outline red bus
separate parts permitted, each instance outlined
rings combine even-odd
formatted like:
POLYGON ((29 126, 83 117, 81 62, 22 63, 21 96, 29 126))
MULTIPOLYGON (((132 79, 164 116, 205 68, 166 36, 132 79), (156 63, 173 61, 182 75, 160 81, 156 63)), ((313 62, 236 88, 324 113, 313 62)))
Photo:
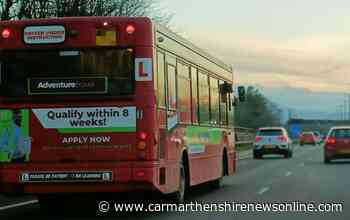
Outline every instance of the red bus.
POLYGON ((18 193, 37 195, 40 202, 51 195, 82 193, 127 192, 142 190, 155 190, 172 195, 178 202, 183 200, 188 187, 211 181, 214 186, 219 186, 223 176, 232 174, 236 171, 233 112, 235 100, 232 68, 198 48, 186 40, 145 18, 115 17, 78 17, 69 18, 9 21, 0 22, 0 186, 1 193, 18 193))

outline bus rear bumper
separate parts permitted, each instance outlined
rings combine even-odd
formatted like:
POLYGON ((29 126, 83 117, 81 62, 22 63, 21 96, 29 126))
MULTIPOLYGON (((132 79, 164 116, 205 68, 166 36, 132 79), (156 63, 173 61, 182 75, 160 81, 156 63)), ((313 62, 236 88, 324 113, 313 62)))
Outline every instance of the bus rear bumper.
POLYGON ((78 193, 123 192, 156 190, 160 188, 157 186, 158 180, 159 166, 159 162, 113 162, 109 163, 101 162, 95 162, 93 163, 71 163, 60 163, 54 164, 50 163, 26 164, 18 164, 0 165, 0 193, 13 194, 39 194, 62 193, 78 193), (66 181, 62 182, 51 182, 50 180, 37 182, 23 182, 22 177, 23 173, 38 173, 42 172, 49 173, 53 173, 58 172, 62 173, 71 171, 78 172, 92 172, 107 171, 112 173, 112 177, 110 181, 105 182, 91 181, 81 182, 77 181, 73 182, 66 181))

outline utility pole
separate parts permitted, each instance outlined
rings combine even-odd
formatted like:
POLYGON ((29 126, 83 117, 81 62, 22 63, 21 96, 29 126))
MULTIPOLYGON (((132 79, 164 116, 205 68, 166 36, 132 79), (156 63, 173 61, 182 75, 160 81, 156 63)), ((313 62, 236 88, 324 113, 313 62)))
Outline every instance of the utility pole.
POLYGON ((344 103, 344 104, 343 108, 344 106, 343 110, 344 108, 344 113, 343 120, 346 121, 347 119, 347 101, 345 98, 344 103))

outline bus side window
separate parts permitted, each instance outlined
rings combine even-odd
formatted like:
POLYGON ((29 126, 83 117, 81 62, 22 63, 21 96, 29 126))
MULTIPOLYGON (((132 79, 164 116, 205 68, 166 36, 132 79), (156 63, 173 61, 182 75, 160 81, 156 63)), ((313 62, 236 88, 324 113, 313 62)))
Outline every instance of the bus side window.
POLYGON ((166 105, 166 86, 165 67, 165 62, 164 58, 165 58, 164 54, 160 52, 158 52, 157 55, 157 77, 154 79, 157 79, 157 102, 159 107, 165 107, 166 105))
POLYGON ((177 105, 177 100, 176 96, 177 92, 176 85, 176 70, 174 66, 168 64, 167 66, 168 80, 168 105, 169 109, 174 110, 176 111, 177 105))
POLYGON ((168 89, 167 93, 168 97, 168 102, 167 121, 167 126, 168 130, 170 130, 176 127, 178 123, 177 101, 177 96, 176 77, 176 67, 172 65, 168 64, 167 65, 167 69, 168 89))
POLYGON ((232 105, 232 98, 233 98, 232 94, 228 94, 228 99, 227 97, 228 103, 227 101, 228 107, 228 114, 227 112, 228 123, 229 127, 234 127, 234 107, 232 105))
POLYGON ((219 108, 220 103, 219 98, 219 89, 218 80, 214 78, 210 77, 210 111, 211 115, 210 118, 211 124, 219 125, 219 116, 220 115, 219 108))
POLYGON ((177 68, 178 74, 177 72, 178 98, 178 107, 179 111, 178 111, 180 118, 180 122, 186 123, 190 123, 191 121, 191 97, 189 96, 191 89, 190 91, 191 86, 190 81, 190 67, 187 65, 180 62, 177 63, 177 68))
POLYGON ((209 99, 209 82, 208 75, 200 71, 199 72, 199 79, 198 77, 199 83, 199 119, 201 124, 209 124, 210 118, 209 110, 210 106, 209 99))
MULTIPOLYGON (((220 115, 220 124, 223 125, 228 125, 227 114, 227 112, 228 108, 227 110, 228 105, 227 104, 228 99, 228 95, 223 95, 221 92, 220 95, 220 109, 219 107, 220 115)), ((220 80, 219 83, 220 85, 224 84, 224 81, 220 80)))
POLYGON ((197 124, 198 122, 198 79, 197 69, 195 67, 191 67, 191 104, 191 105, 192 123, 197 124))

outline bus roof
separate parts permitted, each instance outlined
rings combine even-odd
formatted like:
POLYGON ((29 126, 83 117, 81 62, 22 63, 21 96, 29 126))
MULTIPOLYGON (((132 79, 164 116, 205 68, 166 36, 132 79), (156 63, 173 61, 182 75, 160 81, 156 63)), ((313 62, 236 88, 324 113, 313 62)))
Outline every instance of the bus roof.
POLYGON ((227 71, 232 72, 233 70, 232 66, 228 64, 225 63, 219 59, 213 56, 207 52, 205 50, 201 49, 194 44, 189 41, 183 37, 175 33, 166 27, 162 25, 158 24, 156 24, 156 30, 167 36, 175 41, 176 41, 186 47, 189 48, 198 54, 214 63, 227 71))
MULTIPOLYGON (((80 36, 73 39, 69 38, 67 44, 56 45, 54 44, 37 44, 34 46, 51 47, 63 47, 67 46, 70 47, 74 46, 79 47, 93 46, 97 44, 93 39, 94 32, 92 31, 106 23, 111 26, 118 25, 119 29, 117 35, 118 39, 117 41, 119 46, 128 46, 131 41, 134 46, 154 45, 155 47, 160 45, 157 39, 152 38, 159 35, 170 40, 169 48, 175 48, 173 52, 181 57, 190 61, 208 71, 219 76, 223 79, 231 81, 233 80, 233 71, 232 66, 227 64, 203 50, 184 38, 173 32, 167 28, 154 22, 150 18, 144 17, 117 17, 113 16, 105 17, 96 17, 65 17, 57 18, 31 19, 8 21, 0 21, 0 30, 12 26, 13 30, 13 35, 17 37, 11 41, 0 41, 0 44, 3 49, 11 48, 34 48, 32 44, 25 44, 23 40, 20 40, 20 36, 23 36, 23 28, 34 25, 35 26, 58 24, 67 25, 67 30, 68 34, 72 34, 71 30, 76 29, 78 33, 87 31, 87 34, 81 34, 80 36), (141 31, 136 31, 134 38, 127 37, 124 27, 128 24, 133 24, 141 31)), ((165 44, 160 46, 168 47, 165 44)))

